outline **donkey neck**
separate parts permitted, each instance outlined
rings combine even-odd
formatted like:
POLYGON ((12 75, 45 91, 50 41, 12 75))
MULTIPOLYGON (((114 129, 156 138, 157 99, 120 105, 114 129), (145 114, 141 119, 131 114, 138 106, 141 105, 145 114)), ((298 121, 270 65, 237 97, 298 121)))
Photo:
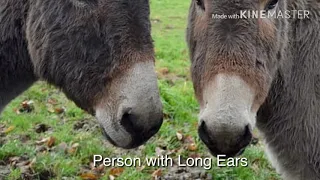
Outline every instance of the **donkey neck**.
POLYGON ((315 1, 308 1, 309 4, 303 4, 303 8, 310 11, 310 19, 297 19, 289 21, 289 42, 280 66, 274 79, 268 96, 265 102, 260 108, 257 115, 257 126, 263 134, 266 142, 273 152, 275 157, 283 166, 282 168, 287 172, 296 173, 300 175, 302 179, 313 179, 320 176, 320 152, 318 147, 320 146, 320 113, 320 53, 319 49, 320 45, 320 17, 319 12, 320 4, 315 1))

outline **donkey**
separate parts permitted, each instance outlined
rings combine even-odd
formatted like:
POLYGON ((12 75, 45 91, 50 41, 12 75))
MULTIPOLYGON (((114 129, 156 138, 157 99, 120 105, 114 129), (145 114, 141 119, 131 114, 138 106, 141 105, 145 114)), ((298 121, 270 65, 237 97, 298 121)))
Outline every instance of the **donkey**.
POLYGON ((0 0, 0 111, 14 98, 24 91, 39 79, 44 80, 62 90, 68 98, 75 102, 77 106, 96 116, 105 136, 113 145, 127 149, 137 147, 145 142, 158 131, 162 123, 162 104, 160 100, 156 74, 154 68, 154 57, 153 44, 151 36, 151 26, 149 18, 150 13, 148 0, 137 0, 133 1, 121 0, 116 1, 106 0, 0 0))
POLYGON ((188 45, 192 64, 191 68, 193 84, 196 96, 200 106, 198 133, 200 138, 206 145, 213 155, 223 154, 229 157, 240 155, 251 141, 252 135, 252 129, 256 126, 260 130, 266 145, 266 152, 273 165, 283 178, 290 180, 298 179, 305 180, 320 179, 320 23, 320 0, 314 0, 193 0, 190 7, 186 38, 188 45), (263 16, 263 13, 287 14, 283 17, 263 16), (262 14, 255 17, 248 17, 248 11, 256 11, 262 14), (297 14, 305 11, 308 16, 301 17, 297 14), (226 16, 236 14, 238 18, 233 18, 226 16))

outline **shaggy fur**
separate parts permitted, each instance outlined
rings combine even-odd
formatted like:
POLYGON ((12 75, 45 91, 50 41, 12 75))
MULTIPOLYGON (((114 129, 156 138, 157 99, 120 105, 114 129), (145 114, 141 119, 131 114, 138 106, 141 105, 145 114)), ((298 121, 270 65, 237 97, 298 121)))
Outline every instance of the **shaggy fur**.
POLYGON ((37 0, 33 1, 25 0, 0 0, 0 69, 1 73, 0 80, 0 107, 2 108, 13 98, 30 86, 38 77, 62 89, 69 98, 82 108, 91 112, 96 99, 102 96, 101 93, 105 87, 116 75, 138 61, 153 60, 153 47, 150 33, 149 8, 148 4, 145 0, 131 1, 123 1, 97 0, 93 1, 77 0, 37 0))
POLYGON ((0 112, 9 102, 39 79, 44 80, 62 89, 66 96, 73 101, 81 108, 96 116, 99 123, 103 129, 105 135, 114 145, 125 148, 133 148, 142 144, 158 131, 162 123, 162 106, 159 95, 156 74, 154 70, 154 54, 151 33, 151 26, 149 18, 150 13, 148 0, 65 0, 0 0, 0 112))
POLYGON ((211 18, 211 14, 235 14, 242 10, 258 10, 265 6, 269 1, 235 0, 226 1, 220 0, 200 0, 201 6, 196 5, 196 1, 192 1, 189 13, 189 21, 187 31, 187 40, 189 47, 192 64, 191 70, 196 95, 202 108, 207 104, 203 98, 203 92, 207 84, 219 73, 236 74, 249 84, 256 93, 256 99, 254 104, 260 107, 257 113, 257 126, 264 136, 265 141, 267 145, 271 160, 283 178, 290 180, 294 179, 307 180, 320 179, 320 44, 320 2, 316 0, 279 0, 277 10, 310 10, 310 19, 286 19, 282 18, 268 21, 259 19, 226 19, 220 20, 211 18))

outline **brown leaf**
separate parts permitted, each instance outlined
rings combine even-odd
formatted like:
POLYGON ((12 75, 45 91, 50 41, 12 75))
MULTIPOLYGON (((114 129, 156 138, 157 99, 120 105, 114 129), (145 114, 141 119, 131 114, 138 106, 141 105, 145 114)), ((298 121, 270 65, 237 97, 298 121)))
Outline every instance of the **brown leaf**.
POLYGON ((58 104, 58 101, 57 100, 53 98, 49 98, 47 102, 48 103, 54 105, 58 104))
POLYGON ((162 175, 162 171, 163 170, 159 169, 157 170, 152 173, 152 177, 155 178, 157 178, 161 176, 162 175))
POLYGON ((93 167, 92 170, 100 174, 104 172, 105 166, 102 164, 101 164, 97 167, 93 167))
POLYGON ((50 138, 45 138, 38 141, 35 141, 35 144, 38 145, 42 145, 46 143, 49 139, 50 138))
POLYGON ((169 69, 165 67, 166 68, 163 68, 159 69, 159 73, 162 75, 167 75, 169 73, 169 69))
POLYGON ((50 137, 49 138, 47 142, 47 146, 50 148, 54 146, 56 140, 54 136, 53 138, 52 136, 50 137))
POLYGON ((87 172, 80 175, 80 177, 84 180, 97 180, 99 178, 96 174, 89 172, 87 172))
POLYGON ((183 134, 181 132, 177 132, 176 135, 178 140, 181 141, 183 140, 183 134))
POLYGON ((125 168, 119 167, 114 167, 116 168, 112 168, 109 173, 109 175, 117 177, 121 175, 123 173, 124 169, 125 168))
POLYGON ((20 106, 21 108, 20 107, 18 111, 21 113, 22 112, 26 112, 28 113, 34 110, 34 104, 33 106, 34 102, 32 101, 23 101, 20 106))
POLYGON ((194 143, 192 143, 187 146, 188 150, 192 151, 196 151, 197 149, 197 145, 194 143))
POLYGON ((55 108, 54 111, 56 114, 61 114, 65 112, 65 109, 63 108, 55 108))

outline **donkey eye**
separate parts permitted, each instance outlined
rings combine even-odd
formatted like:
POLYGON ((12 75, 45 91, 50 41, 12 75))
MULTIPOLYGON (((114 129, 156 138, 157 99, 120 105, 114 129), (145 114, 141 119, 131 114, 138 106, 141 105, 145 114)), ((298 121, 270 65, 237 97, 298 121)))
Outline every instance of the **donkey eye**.
POLYGON ((203 0, 195 0, 197 5, 203 9, 205 9, 204 6, 203 0))
POLYGON ((275 8, 278 2, 278 0, 272 0, 267 4, 266 9, 267 10, 271 10, 275 8))

